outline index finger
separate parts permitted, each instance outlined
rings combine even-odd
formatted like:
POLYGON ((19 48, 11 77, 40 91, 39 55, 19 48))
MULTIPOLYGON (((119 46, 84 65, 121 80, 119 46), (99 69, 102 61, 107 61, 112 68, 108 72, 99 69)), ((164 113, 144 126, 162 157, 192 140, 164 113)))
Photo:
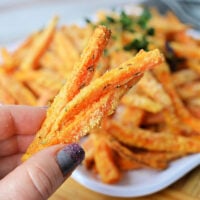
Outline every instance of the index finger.
POLYGON ((35 134, 40 127, 45 117, 46 113, 46 109, 41 107, 36 107, 17 105, 7 105, 5 106, 0 106, 0 141, 4 140, 16 134, 22 135, 25 134, 35 134))

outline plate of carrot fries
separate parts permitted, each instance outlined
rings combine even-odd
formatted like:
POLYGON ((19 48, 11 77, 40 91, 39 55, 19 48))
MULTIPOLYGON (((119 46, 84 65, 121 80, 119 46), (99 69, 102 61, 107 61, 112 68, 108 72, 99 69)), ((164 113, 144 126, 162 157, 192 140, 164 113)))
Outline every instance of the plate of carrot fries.
POLYGON ((190 155, 172 162, 167 169, 163 170, 155 170, 148 168, 138 169, 126 171, 123 175, 123 179, 116 184, 106 184, 101 182, 99 176, 93 174, 88 171, 85 167, 81 166, 72 174, 72 178, 81 184, 89 189, 97 192, 103 194, 111 196, 120 197, 140 197, 152 194, 164 189, 170 185, 178 180, 193 169, 199 165, 200 155, 196 154, 197 155, 190 155))
POLYGON ((46 117, 40 130, 22 158, 24 161, 36 152, 54 144, 63 143, 80 142, 86 153, 85 162, 71 175, 74 179, 90 189, 107 195, 125 197, 134 197, 147 195, 158 191, 170 185, 200 164, 200 52, 200 41, 188 34, 189 26, 182 23, 171 11, 162 16, 155 8, 145 8, 141 7, 136 14, 129 9, 123 9, 116 11, 98 11, 95 20, 86 17, 84 26, 75 25, 58 25, 59 18, 55 16, 43 29, 35 32, 30 35, 12 51, 5 47, 1 47, 0 90, 0 102, 4 104, 20 104, 36 106, 49 106, 46 117))

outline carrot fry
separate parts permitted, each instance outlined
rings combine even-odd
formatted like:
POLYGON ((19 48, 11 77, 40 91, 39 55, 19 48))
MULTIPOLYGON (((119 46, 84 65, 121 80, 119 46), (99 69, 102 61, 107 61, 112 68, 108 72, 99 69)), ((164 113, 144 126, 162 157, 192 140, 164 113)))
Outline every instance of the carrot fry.
MULTIPOLYGON (((100 26, 95 29, 95 30, 83 52, 81 56, 79 61, 75 64, 74 70, 71 75, 66 83, 61 89, 60 93, 56 96, 52 105, 48 111, 48 115, 51 115, 52 111, 55 112, 55 116, 57 116, 61 111, 64 108, 65 104, 69 102, 74 96, 80 92, 81 88, 88 85, 92 78, 95 70, 96 64, 98 61, 101 55, 103 50, 107 44, 110 37, 111 32, 104 27, 100 26)), ((51 120, 52 122, 55 120, 53 116, 49 117, 48 121, 51 120)))
POLYGON ((95 140, 94 141, 95 150, 94 157, 95 163, 97 170, 99 173, 101 180, 106 183, 114 183, 119 181, 121 177, 121 173, 116 164, 115 163, 113 152, 112 150, 107 143, 107 140, 103 137, 99 135, 97 136, 94 133, 93 137, 97 137, 93 139, 95 140))
POLYGON ((55 37, 55 45, 53 45, 54 49, 58 56, 62 61, 65 69, 66 69, 66 71, 72 70, 73 67, 76 60, 78 60, 79 56, 79 54, 77 50, 72 43, 65 35, 61 30, 60 30, 56 32, 55 37))
POLYGON ((7 104, 16 104, 16 101, 13 97, 8 91, 5 87, 4 88, 0 82, 0 103, 7 104))
POLYGON ((36 98, 31 91, 22 84, 13 78, 7 75, 7 77, 4 73, 4 75, 0 75, 0 84, 5 88, 7 88, 8 92, 14 98, 16 102, 16 104, 29 105, 36 105, 36 98), (9 87, 6 86, 10 85, 9 86, 9 87))
POLYGON ((110 137, 109 139, 109 143, 110 147, 120 154, 123 158, 127 159, 137 166, 138 164, 138 167, 147 166, 151 167, 155 169, 163 169, 167 167, 169 161, 182 156, 184 155, 180 153, 161 152, 143 151, 136 150, 136 152, 133 151, 135 150, 131 150, 127 147, 119 143, 117 140, 110 137))
POLYGON ((125 156, 121 156, 121 155, 119 152, 117 155, 117 161, 116 159, 117 166, 118 166, 120 170, 125 171, 137 169, 144 167, 144 165, 137 161, 132 159, 129 158, 131 157, 125 156))
POLYGON ((194 70, 190 69, 183 69, 181 70, 180 70, 176 72, 175 71, 172 75, 173 84, 176 86, 184 84, 189 83, 192 81, 194 81, 198 80, 199 76, 194 70))
POLYGON ((195 81, 197 82, 191 82, 187 84, 182 85, 177 88, 177 91, 180 96, 183 100, 190 99, 197 97, 199 97, 200 95, 200 85, 199 81, 195 81))
POLYGON ((152 74, 153 73, 147 72, 138 84, 137 87, 143 91, 146 95, 150 97, 157 102, 162 104, 165 107, 167 107, 171 105, 171 100, 169 96, 164 89, 161 83, 158 82, 152 74))
MULTIPOLYGON (((77 112, 93 102, 98 100, 101 96, 107 93, 115 88, 127 83, 130 79, 134 80, 136 78, 137 80, 139 76, 137 73, 149 68, 153 67, 156 63, 161 61, 163 57, 159 57, 159 55, 157 51, 154 51, 150 52, 141 52, 135 57, 117 68, 113 69, 106 73, 101 77, 93 81, 89 86, 84 88, 80 91, 79 95, 75 96, 73 100, 69 102, 61 112, 59 116, 55 119, 52 121, 58 121, 60 125, 62 122, 66 126, 65 122, 69 120, 71 116, 75 116, 77 112), (141 57, 144 58, 144 63, 142 63, 141 57), (136 66, 139 64, 139 65, 138 69, 136 66), (137 62, 140 61, 140 64, 137 62), (158 60, 154 59, 158 58, 158 60)), ((53 133, 55 131, 52 126, 53 133)), ((62 90, 61 88, 61 93, 59 94, 62 94, 62 90)), ((51 115, 51 121, 53 117, 51 115)), ((50 132, 49 128, 47 132, 50 132)), ((52 108, 54 105, 53 103, 52 108)), ((58 101, 59 103, 59 98, 58 101)), ((45 129, 47 128, 46 126, 45 129)), ((47 131, 46 129, 45 132, 47 131)))
MULTIPOLYGON (((104 95, 100 100, 96 102, 96 101, 92 104, 88 104, 86 108, 81 108, 83 109, 79 111, 79 114, 73 115, 72 116, 68 121, 62 124, 60 124, 60 127, 58 131, 57 129, 50 134, 48 132, 40 131, 37 134, 34 140, 23 157, 24 160, 34 153, 48 146, 60 143, 64 143, 68 144, 73 142, 77 142, 80 138, 89 132, 90 130, 98 125, 103 117, 113 113, 114 109, 115 109, 120 98, 127 89, 126 87, 121 87, 117 92, 115 91, 104 95)), ((57 124, 55 124, 55 128, 59 128, 57 124)))
POLYGON ((145 111, 139 108, 135 107, 130 107, 126 106, 120 115, 120 119, 119 119, 124 125, 139 126, 142 122, 145 112, 145 111), (129 117, 131 116, 133 115, 133 117, 129 117))
POLYGON ((12 57, 11 53, 8 52, 7 49, 3 48, 1 48, 1 55, 3 60, 3 64, 1 64, 1 67, 3 67, 5 71, 9 72, 13 70, 13 68, 14 70, 16 66, 14 62, 13 55, 12 57))
POLYGON ((28 54, 25 58, 21 64, 20 68, 23 69, 33 69, 38 68, 38 64, 39 60, 44 53, 45 51, 48 47, 53 37, 58 19, 58 17, 54 17, 52 21, 51 21, 49 25, 39 36, 34 42, 33 45, 28 54))
POLYGON ((135 127, 125 127, 122 125, 118 123, 118 124, 112 120, 109 120, 107 123, 104 119, 103 127, 111 134, 120 141, 128 145, 143 148, 150 150, 157 151, 166 151, 171 152, 186 153, 184 154, 191 153, 195 153, 200 151, 200 141, 195 139, 191 137, 186 137, 177 135, 173 135, 168 133, 157 133, 139 128, 135 127))
POLYGON ((122 98, 121 103, 127 105, 131 107, 136 107, 144 110, 150 112, 155 113, 159 112, 163 109, 163 105, 159 103, 154 101, 148 97, 143 95, 138 94, 134 93, 136 94, 128 94, 126 95, 122 98))
POLYGON ((200 120, 191 115, 191 113, 187 110, 179 96, 176 91, 173 85, 169 70, 169 69, 166 63, 163 63, 163 64, 153 70, 154 73, 158 79, 163 85, 165 89, 168 93, 170 96, 175 109, 177 115, 180 119, 182 121, 187 125, 191 127, 195 132, 200 133, 200 120))

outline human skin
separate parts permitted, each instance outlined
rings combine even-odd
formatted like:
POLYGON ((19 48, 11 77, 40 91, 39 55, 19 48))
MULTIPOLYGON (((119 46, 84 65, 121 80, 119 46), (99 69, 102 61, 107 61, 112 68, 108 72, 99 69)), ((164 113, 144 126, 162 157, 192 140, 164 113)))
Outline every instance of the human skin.
POLYGON ((21 157, 33 139, 37 131, 40 127, 46 115, 46 108, 42 107, 18 106, 11 105, 7 106, 0 105, 0 179, 0 200, 9 200, 15 199, 26 200, 40 200, 47 199, 70 175, 76 167, 84 159, 84 152, 78 144, 74 144, 66 146, 62 144, 56 145, 39 152, 23 163, 21 163, 21 157), (79 156, 74 158, 73 155, 78 153, 79 156))

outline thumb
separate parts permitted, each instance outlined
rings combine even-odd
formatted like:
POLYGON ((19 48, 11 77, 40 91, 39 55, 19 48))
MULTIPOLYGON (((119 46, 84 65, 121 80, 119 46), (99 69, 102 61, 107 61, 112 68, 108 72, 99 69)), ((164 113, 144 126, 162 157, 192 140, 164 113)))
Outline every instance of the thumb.
POLYGON ((14 198, 25 200, 40 200, 47 199, 63 182, 81 162, 84 157, 84 152, 82 148, 77 144, 71 144, 66 146, 60 145, 53 146, 46 149, 34 155, 28 160, 19 166, 2 180, 0 184, 0 199, 16 199, 14 198))

